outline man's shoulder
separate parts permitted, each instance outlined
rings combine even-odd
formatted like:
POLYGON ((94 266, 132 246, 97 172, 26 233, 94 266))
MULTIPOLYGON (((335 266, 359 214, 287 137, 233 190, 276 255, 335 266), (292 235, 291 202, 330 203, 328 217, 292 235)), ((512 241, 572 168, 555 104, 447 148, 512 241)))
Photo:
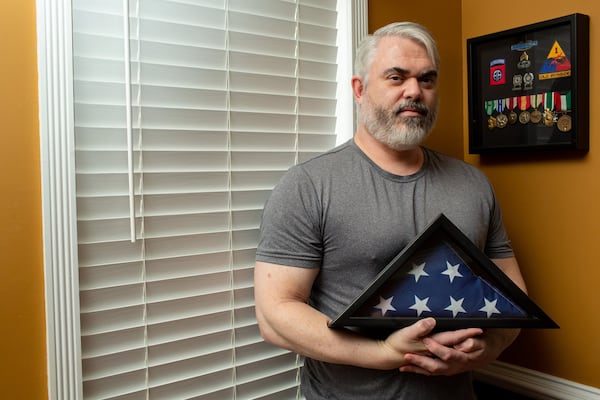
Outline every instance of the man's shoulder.
POLYGON ((360 157, 353 145, 351 140, 339 145, 331 149, 310 158, 297 164, 290 168, 291 170, 295 170, 295 172, 302 171, 311 175, 321 172, 333 172, 334 170, 347 168, 347 164, 356 162, 356 157, 360 157))
POLYGON ((291 166, 283 175, 277 186, 296 186, 303 183, 311 185, 318 181, 328 180, 334 176, 338 176, 348 169, 348 166, 354 162, 357 154, 353 147, 351 142, 346 142, 331 149, 291 166))
POLYGON ((441 166, 461 168, 469 170, 472 170, 481 172, 477 167, 471 164, 466 161, 439 151, 428 148, 424 148, 430 163, 441 166))
POLYGON ((487 187, 491 185, 489 180, 485 173, 477 167, 465 161, 438 151, 427 149, 428 165, 428 172, 445 177, 453 182, 458 181, 463 181, 463 183, 479 184, 487 187))
POLYGON ((450 163, 467 164, 466 162, 456 157, 427 147, 422 147, 431 161, 441 163, 450 163))
POLYGON ((316 164, 321 163, 326 163, 339 160, 345 157, 351 157, 356 154, 352 140, 350 140, 322 153, 314 156, 298 164, 300 166, 316 164))

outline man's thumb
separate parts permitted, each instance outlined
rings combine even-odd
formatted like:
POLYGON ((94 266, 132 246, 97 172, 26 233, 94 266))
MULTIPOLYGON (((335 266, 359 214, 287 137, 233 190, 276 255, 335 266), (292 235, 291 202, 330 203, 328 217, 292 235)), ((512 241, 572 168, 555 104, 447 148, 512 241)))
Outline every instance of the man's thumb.
POLYGON ((416 337, 422 337, 428 335, 435 327, 437 321, 433 318, 429 317, 420 320, 411 326, 413 332, 410 332, 416 337))

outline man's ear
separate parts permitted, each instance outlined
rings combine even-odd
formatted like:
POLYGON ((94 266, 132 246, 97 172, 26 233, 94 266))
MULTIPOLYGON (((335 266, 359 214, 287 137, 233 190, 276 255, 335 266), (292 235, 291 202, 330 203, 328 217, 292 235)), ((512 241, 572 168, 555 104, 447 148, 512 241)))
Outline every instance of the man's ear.
POLYGON ((364 86, 362 80, 358 75, 354 75, 351 80, 352 89, 354 97, 357 103, 360 104, 362 100, 362 98, 364 94, 364 86))

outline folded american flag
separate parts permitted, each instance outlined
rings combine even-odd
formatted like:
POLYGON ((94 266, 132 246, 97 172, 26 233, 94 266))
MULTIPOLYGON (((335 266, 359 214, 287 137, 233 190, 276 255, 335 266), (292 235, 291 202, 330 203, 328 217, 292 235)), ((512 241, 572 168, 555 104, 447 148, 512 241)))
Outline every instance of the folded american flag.
POLYGON ((443 241, 430 248, 422 249, 408 262, 411 267, 409 271, 399 270, 385 282, 354 316, 415 317, 424 317, 428 316, 453 318, 470 317, 492 318, 497 317, 519 317, 526 318, 527 314, 496 288, 480 276, 476 275, 469 267, 467 263, 447 242, 443 241))

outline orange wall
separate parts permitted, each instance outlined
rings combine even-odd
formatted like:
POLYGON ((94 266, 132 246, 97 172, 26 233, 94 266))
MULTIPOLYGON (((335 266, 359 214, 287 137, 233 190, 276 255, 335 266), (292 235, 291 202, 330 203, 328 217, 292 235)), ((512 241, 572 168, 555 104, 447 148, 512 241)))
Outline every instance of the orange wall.
MULTIPOLYGON (((595 253, 600 245, 600 159, 598 152, 600 144, 595 139, 600 132, 596 117, 600 93, 598 45, 600 41, 600 32, 596 28, 596 23, 600 18, 600 2, 584 0, 547 0, 542 3, 525 0, 503 0, 502 10, 535 10, 535 12, 498 12, 498 3, 475 0, 463 0, 463 44, 467 38, 579 12, 590 16, 590 152, 584 157, 566 157, 558 153, 533 159, 526 156, 494 158, 467 156, 468 161, 479 164, 492 180, 502 201, 506 224, 522 267, 531 295, 562 327, 557 331, 525 331, 504 357, 511 362, 595 387, 600 387, 600 317, 600 260, 595 253)), ((465 122, 467 101, 465 83, 463 97, 465 122)), ((465 124, 464 133, 466 143, 467 129, 465 124)), ((466 60, 466 46, 462 47, 466 60)))
POLYGON ((0 40, 2 51, 2 61, 0 65, 0 176, 2 191, 0 202, 0 303, 1 326, 0 333, 0 353, 2 357, 0 376, 1 397, 8 399, 47 399, 43 267, 42 253, 40 181, 35 14, 35 0, 3 0, 0 16, 0 40))
POLYGON ((542 3, 531 0, 506 0, 501 3, 476 0, 450 0, 435 2, 435 12, 431 11, 432 3, 399 2, 395 0, 374 0, 369 2, 369 25, 371 31, 391 21, 410 20, 422 23, 431 29, 439 44, 442 60, 440 119, 427 145, 444 152, 461 157, 483 169, 493 182, 502 205, 507 226, 532 298, 561 326, 561 330, 525 330, 513 345, 502 356, 501 360, 595 387, 600 387, 600 340, 600 294, 600 262, 593 252, 600 247, 600 159, 595 138, 600 132, 594 112, 600 99, 600 83, 597 78, 599 55, 594 50, 598 48, 600 32, 595 29, 595 23, 600 17, 600 3, 586 0, 547 0, 542 3), (591 51, 590 104, 590 152, 584 157, 566 157, 560 153, 539 157, 507 155, 488 157, 469 155, 467 149, 467 108, 466 39, 477 36, 569 14, 577 12, 590 15, 590 47, 591 51))

